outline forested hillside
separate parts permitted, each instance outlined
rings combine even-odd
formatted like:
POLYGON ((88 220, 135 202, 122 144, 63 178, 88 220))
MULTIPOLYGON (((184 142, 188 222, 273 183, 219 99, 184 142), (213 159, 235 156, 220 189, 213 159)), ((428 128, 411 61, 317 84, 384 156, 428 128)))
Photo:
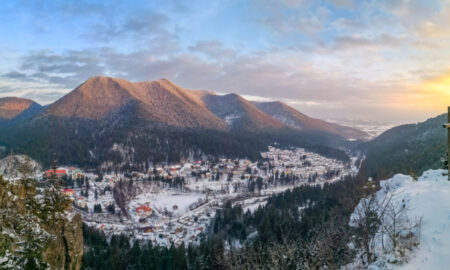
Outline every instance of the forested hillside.
POLYGON ((83 269, 249 269, 294 269, 315 269, 337 269, 351 261, 355 255, 348 245, 355 232, 348 226, 350 216, 359 200, 370 192, 365 187, 365 178, 361 177, 349 178, 341 182, 320 187, 305 186, 296 188, 270 198, 266 205, 253 212, 244 212, 240 205, 234 206, 229 201, 222 210, 218 210, 209 230, 205 232, 199 246, 160 247, 136 241, 131 245, 127 236, 114 236, 109 244, 103 233, 86 227, 84 229, 84 237, 87 248, 83 261, 83 269))
POLYGON ((373 140, 362 145, 360 149, 367 155, 361 169, 370 176, 380 179, 387 179, 397 173, 410 174, 416 176, 421 175, 426 169, 437 169, 442 167, 446 155, 447 143, 447 132, 443 127, 443 123, 447 123, 447 113, 421 123, 404 125, 390 129, 373 140))
POLYGON ((312 119, 309 124, 301 129, 293 128, 268 115, 240 96, 235 94, 220 96, 204 91, 197 91, 184 89, 164 79, 156 81, 134 83, 121 79, 105 77, 92 77, 71 92, 54 103, 44 107, 34 103, 11 118, 4 121, 0 135, 0 146, 5 154, 11 151, 26 154, 48 167, 55 158, 61 164, 70 164, 88 167, 98 166, 105 162, 112 162, 119 167, 129 164, 137 164, 145 166, 151 163, 179 161, 184 158, 200 159, 204 157, 216 158, 221 156, 258 159, 260 152, 266 150, 268 145, 278 143, 282 146, 294 146, 303 147, 326 156, 348 160, 347 154, 340 149, 349 144, 347 133, 331 131, 323 126, 323 121, 312 119))

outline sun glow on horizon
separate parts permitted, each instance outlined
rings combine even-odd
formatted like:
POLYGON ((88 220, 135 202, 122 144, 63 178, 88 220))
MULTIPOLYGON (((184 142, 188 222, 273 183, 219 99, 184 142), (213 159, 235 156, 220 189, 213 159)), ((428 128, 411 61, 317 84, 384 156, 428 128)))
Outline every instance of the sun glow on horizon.
POLYGON ((429 100, 422 100, 431 107, 440 108, 445 108, 450 105, 450 74, 444 74, 446 75, 439 76, 435 78, 425 81, 422 87, 424 92, 429 96, 429 100))
POLYGON ((3 3, 0 12, 3 23, 0 32, 0 97, 17 96, 28 98, 43 104, 51 104, 92 76, 101 75, 123 78, 132 81, 145 81, 166 78, 185 88, 214 90, 219 93, 234 93, 257 100, 279 100, 294 106, 300 111, 318 118, 342 117, 381 120, 388 119, 401 123, 422 120, 442 112, 450 103, 450 0, 376 1, 367 0, 283 1, 269 0, 259 4, 253 0, 231 1, 164 1, 160 3, 139 0, 117 1, 112 6, 105 1, 47 1, 41 4, 13 0, 3 3))

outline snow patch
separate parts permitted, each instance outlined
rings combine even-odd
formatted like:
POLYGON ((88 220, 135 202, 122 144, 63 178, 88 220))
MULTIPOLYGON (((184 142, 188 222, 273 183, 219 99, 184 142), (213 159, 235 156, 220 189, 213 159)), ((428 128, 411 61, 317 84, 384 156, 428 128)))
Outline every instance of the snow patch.
MULTIPOLYGON (((407 256, 407 261, 402 264, 396 264, 390 263, 396 261, 396 254, 392 253, 382 253, 379 241, 376 244, 376 248, 378 257, 376 261, 369 266, 368 269, 447 269, 450 264, 450 258, 449 254, 450 246, 450 180, 448 182, 447 171, 443 170, 430 170, 425 172, 416 182, 412 177, 399 174, 390 179, 380 182, 381 188, 375 195, 379 200, 395 193, 396 194, 393 198, 395 204, 404 204, 408 209, 407 215, 412 219, 422 217, 419 239, 420 243, 417 248, 411 251, 407 256)), ((361 206, 361 202, 355 210, 351 218, 350 224, 355 221, 357 209, 361 206)), ((356 265, 353 263, 351 267, 356 265)))
POLYGON ((234 121, 241 118, 241 115, 235 114, 231 114, 224 117, 225 122, 229 125, 232 125, 234 121))

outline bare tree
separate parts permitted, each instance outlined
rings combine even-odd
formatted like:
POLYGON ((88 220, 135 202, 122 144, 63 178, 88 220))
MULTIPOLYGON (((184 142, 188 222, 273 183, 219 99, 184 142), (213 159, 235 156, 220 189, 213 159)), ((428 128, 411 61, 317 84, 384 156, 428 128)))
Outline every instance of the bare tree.
POLYGON ((410 209, 408 203, 405 199, 400 200, 394 200, 390 201, 383 218, 383 230, 386 234, 389 244, 390 245, 383 246, 383 252, 392 252, 395 254, 396 260, 403 261, 407 260, 407 251, 410 251, 420 243, 420 235, 421 231, 422 217, 413 219, 412 219, 407 215, 410 209))
MULTIPOLYGON (((362 199, 356 208, 352 219, 351 224, 356 228, 356 232, 354 240, 356 246, 361 248, 363 252, 361 256, 362 261, 366 264, 372 263, 376 258, 375 250, 376 244, 375 240, 379 231, 380 227, 383 228, 383 218, 389 205, 395 194, 388 193, 387 195, 379 197, 375 192, 362 199)), ((381 239, 383 239, 383 235, 381 235, 381 239)))
POLYGON ((407 258, 407 251, 412 249, 420 243, 421 218, 409 219, 408 214, 409 210, 408 203, 405 199, 401 199, 401 192, 389 192, 388 188, 384 193, 373 193, 360 201, 359 205, 356 208, 351 223, 355 228, 355 235, 354 239, 355 246, 362 250, 361 259, 364 264, 369 264, 375 261, 380 254, 385 253, 394 253, 395 259, 392 263, 405 261, 407 258))

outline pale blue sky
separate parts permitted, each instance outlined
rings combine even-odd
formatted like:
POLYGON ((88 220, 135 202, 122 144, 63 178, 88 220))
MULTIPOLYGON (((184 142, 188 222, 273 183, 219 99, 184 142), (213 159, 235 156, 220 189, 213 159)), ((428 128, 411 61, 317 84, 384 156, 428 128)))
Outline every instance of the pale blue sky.
POLYGON ((4 1, 0 3, 0 96, 19 96, 31 98, 43 104, 52 102, 71 90, 91 76, 106 75, 125 78, 133 81, 154 80, 164 77, 186 88, 215 90, 222 93, 234 92, 256 99, 279 99, 310 115, 324 118, 337 117, 360 118, 398 122, 418 121, 445 111, 445 105, 450 104, 450 90, 442 86, 449 74, 450 3, 446 0, 388 1, 325 0, 235 1, 25 1, 4 1))

